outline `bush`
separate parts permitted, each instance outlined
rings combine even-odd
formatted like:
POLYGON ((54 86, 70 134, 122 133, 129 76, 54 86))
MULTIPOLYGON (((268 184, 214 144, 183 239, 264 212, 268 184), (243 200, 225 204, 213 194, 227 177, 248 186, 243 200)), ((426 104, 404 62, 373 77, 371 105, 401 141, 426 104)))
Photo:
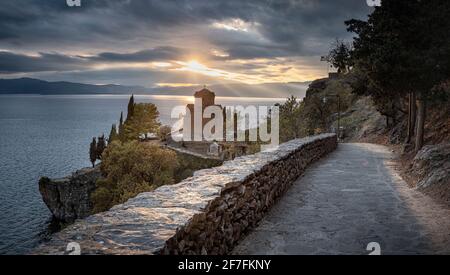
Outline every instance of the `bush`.
POLYGON ((294 96, 290 96, 284 104, 279 105, 280 111, 279 121, 280 137, 280 142, 284 142, 304 136, 304 130, 302 113, 304 108, 303 104, 299 101, 294 96))
POLYGON ((171 127, 166 125, 164 125, 160 127, 158 131, 158 137, 162 142, 167 141, 167 134, 168 136, 171 132, 171 127))
POLYGON ((103 154, 102 158, 101 169, 105 177, 97 181, 97 187, 92 196, 92 201, 94 205, 94 212, 105 211, 114 205, 122 203, 142 192, 146 192, 151 191, 160 186, 174 183, 174 171, 178 166, 177 155, 172 151, 167 149, 163 149, 155 145, 144 144, 137 141, 133 141, 125 143, 118 141, 114 141, 108 147, 103 154))

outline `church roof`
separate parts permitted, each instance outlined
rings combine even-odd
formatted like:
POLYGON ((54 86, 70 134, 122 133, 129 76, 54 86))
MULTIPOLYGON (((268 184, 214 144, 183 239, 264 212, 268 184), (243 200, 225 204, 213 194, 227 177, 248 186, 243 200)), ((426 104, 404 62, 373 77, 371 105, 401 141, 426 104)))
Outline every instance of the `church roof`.
POLYGON ((215 96, 215 93, 207 89, 208 88, 203 88, 202 90, 195 92, 194 96, 197 97, 214 96, 215 96))

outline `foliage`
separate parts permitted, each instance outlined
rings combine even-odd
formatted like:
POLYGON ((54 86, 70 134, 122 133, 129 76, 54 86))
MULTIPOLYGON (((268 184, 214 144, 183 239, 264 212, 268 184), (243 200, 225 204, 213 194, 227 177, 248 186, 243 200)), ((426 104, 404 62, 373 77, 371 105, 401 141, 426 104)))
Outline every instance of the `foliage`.
POLYGON ((167 125, 165 125, 161 126, 158 130, 158 136, 161 141, 166 141, 167 137, 171 132, 172 131, 171 127, 167 125))
POLYGON ((124 122, 123 119, 123 113, 122 111, 120 117, 119 122, 119 126, 122 126, 124 122))
POLYGON ((94 137, 90 145, 89 156, 90 156, 90 160, 91 162, 93 167, 95 167, 95 163, 97 159, 97 145, 96 138, 94 137))
POLYGON ((174 183, 174 172, 178 165, 176 154, 172 151, 167 149, 163 149, 155 145, 150 145, 134 141, 123 143, 119 141, 114 141, 108 147, 103 154, 101 169, 106 178, 97 181, 97 187, 92 196, 92 200, 94 205, 94 212, 98 212, 106 210, 112 206, 124 202, 140 193, 150 191, 161 185, 170 184, 174 183))
POLYGON ((141 134, 146 134, 150 132, 155 133, 159 130, 160 124, 158 121, 159 113, 156 106, 150 103, 141 103, 135 104, 132 109, 133 117, 128 116, 128 117, 119 133, 120 140, 123 142, 134 140, 138 140, 141 134))
POLYGON ((300 102, 294 97, 289 98, 284 104, 280 105, 280 141, 285 142, 293 139, 326 132, 330 132, 333 121, 337 120, 338 111, 343 113, 351 106, 356 96, 352 94, 352 90, 349 79, 351 77, 347 76, 346 77, 332 80, 318 80, 320 85, 311 85, 307 92, 306 97, 300 102), (338 96, 340 100, 340 106, 338 106, 338 96))
MULTIPOLYGON (((127 109, 127 121, 131 119, 134 115, 135 106, 134 95, 132 95, 129 100, 128 106, 127 109)), ((121 119, 123 119, 122 117, 121 119)))
POLYGON ((119 121, 118 134, 117 138, 121 139, 119 138, 121 138, 120 133, 123 133, 124 131, 124 126, 123 113, 122 111, 120 117, 119 121))
POLYGON ((177 157, 178 163, 177 167, 175 168, 174 179, 175 182, 179 182, 189 177, 193 176, 194 172, 198 170, 205 169, 221 165, 222 161, 211 159, 199 159, 198 157, 183 153, 176 153, 177 157))
POLYGON ((304 135, 302 131, 302 124, 303 126, 302 116, 303 104, 298 101, 296 97, 292 96, 283 104, 279 105, 279 120, 280 138, 280 142, 285 142, 294 139, 298 138, 304 135))
POLYGON ((104 151, 106 148, 106 141, 104 135, 103 135, 99 137, 98 136, 98 140, 96 148, 97 159, 100 160, 102 159, 102 155, 104 151))
POLYGON ((328 61, 336 68, 338 69, 338 73, 347 73, 353 65, 351 54, 352 48, 350 44, 345 42, 341 40, 336 40, 336 41, 333 46, 329 53, 328 57, 328 61))
POLYGON ((426 109, 425 101, 435 97, 435 87, 448 79, 450 72, 450 37, 448 32, 450 25, 448 18, 450 11, 450 3, 446 0, 413 1, 407 0, 385 0, 381 6, 376 8, 367 21, 355 20, 347 21, 348 30, 355 33, 353 58, 360 71, 360 81, 367 83, 367 93, 372 96, 379 109, 387 114, 396 110, 396 100, 408 93, 412 93, 418 96, 418 114, 416 134, 416 150, 421 148, 423 141, 423 133, 426 109))
POLYGON ((111 128, 111 130, 109 136, 108 142, 111 143, 116 140, 118 139, 118 135, 117 131, 116 124, 113 124, 111 128))

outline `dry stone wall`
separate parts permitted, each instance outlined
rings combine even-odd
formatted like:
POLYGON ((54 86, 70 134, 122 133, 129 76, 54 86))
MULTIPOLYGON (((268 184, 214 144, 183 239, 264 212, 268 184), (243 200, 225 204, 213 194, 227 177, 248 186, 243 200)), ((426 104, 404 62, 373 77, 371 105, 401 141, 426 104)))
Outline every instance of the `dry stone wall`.
POLYGON ((123 204, 114 207, 109 211, 91 216, 77 222, 56 234, 47 242, 38 247, 33 253, 38 254, 64 254, 68 243, 75 242, 80 244, 82 254, 227 254, 245 234, 255 227, 264 215, 276 201, 305 170, 308 165, 333 151, 337 146, 336 134, 324 134, 295 140, 282 144, 276 149, 242 157, 226 162, 221 166, 196 172, 194 176, 175 185, 163 186, 152 192, 143 193, 123 204))

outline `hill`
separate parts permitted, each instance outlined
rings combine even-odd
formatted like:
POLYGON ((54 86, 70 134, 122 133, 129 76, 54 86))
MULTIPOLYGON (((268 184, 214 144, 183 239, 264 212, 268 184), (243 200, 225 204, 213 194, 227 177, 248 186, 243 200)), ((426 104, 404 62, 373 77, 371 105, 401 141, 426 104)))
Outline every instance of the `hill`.
POLYGON ((94 85, 77 83, 67 82, 51 82, 29 78, 22 78, 18 79, 0 79, 0 94, 92 94, 116 94, 129 93, 132 91, 141 92, 145 92, 145 88, 136 86, 132 87, 116 85, 94 85))
MULTIPOLYGON (((97 85, 68 82, 50 82, 42 80, 30 78, 20 78, 18 79, 0 79, 0 94, 57 94, 61 95, 68 94, 133 94, 170 95, 182 95, 191 96, 193 92, 202 88, 202 86, 182 87, 162 87, 148 88, 140 86, 127 86, 110 84, 106 85, 97 85)), ((215 92, 217 96, 263 97, 276 97, 285 98, 294 95, 299 98, 303 98, 307 88, 308 82, 292 82, 290 83, 268 83, 252 85, 239 83, 223 85, 212 85, 208 87, 215 92)))

